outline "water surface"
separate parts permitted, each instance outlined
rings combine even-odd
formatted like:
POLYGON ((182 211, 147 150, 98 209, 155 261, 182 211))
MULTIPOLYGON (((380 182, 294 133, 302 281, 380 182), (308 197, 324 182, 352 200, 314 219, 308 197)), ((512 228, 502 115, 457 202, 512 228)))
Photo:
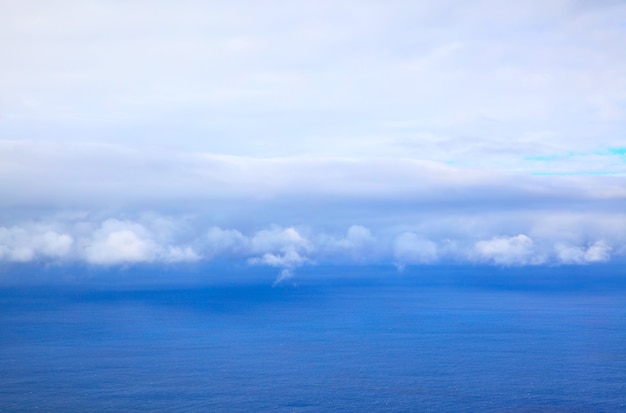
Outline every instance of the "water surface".
POLYGON ((385 280, 305 282, 298 286, 246 285, 159 289, 47 288, 5 288, 0 291, 0 411, 492 411, 496 412, 525 411, 587 412, 624 411, 626 398, 626 294, 620 278, 599 285, 576 278, 562 278, 555 282, 528 282, 517 272, 506 279, 472 279, 465 283, 454 277, 441 283, 403 276, 385 280))

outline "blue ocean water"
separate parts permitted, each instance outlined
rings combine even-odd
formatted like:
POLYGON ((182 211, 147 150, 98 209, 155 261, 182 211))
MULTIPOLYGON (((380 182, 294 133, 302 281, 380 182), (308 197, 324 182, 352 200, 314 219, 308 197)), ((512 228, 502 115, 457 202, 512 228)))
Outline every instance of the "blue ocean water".
POLYGON ((372 411, 601 412, 626 410, 626 281, 622 275, 595 278, 595 274, 529 276, 525 271, 487 275, 408 275, 382 278, 306 280, 273 288, 270 283, 161 288, 48 287, 44 288, 7 287, 0 290, 0 412, 26 411, 278 411, 282 412, 319 411, 372 411))

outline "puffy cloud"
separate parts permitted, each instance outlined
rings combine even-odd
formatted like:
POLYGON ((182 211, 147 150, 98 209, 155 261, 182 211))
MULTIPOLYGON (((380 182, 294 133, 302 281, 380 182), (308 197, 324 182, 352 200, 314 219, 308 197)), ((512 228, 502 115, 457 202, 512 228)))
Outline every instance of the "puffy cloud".
POLYGON ((434 263, 438 258, 438 248, 435 243, 413 232, 404 232, 396 237, 393 244, 393 256, 400 268, 408 264, 421 264, 434 263))
POLYGON ((163 256, 163 260, 167 262, 175 263, 180 262, 192 262, 201 260, 203 258, 190 246, 172 246, 168 246, 164 255, 163 256))
POLYGON ((609 261, 611 254, 612 247, 607 243, 603 241, 597 241, 587 247, 588 248, 567 245, 559 243, 555 247, 557 257, 560 262, 566 264, 580 264, 602 262, 609 261))
POLYGON ((587 249, 584 256, 587 262, 607 262, 610 258, 610 253, 612 249, 607 243, 602 241, 596 242, 587 249))
POLYGON ((373 262, 380 258, 385 251, 381 250, 381 241, 374 236, 369 228, 361 225, 351 225, 347 230, 344 236, 335 236, 323 233, 314 235, 313 241, 316 247, 315 250, 318 256, 324 259, 340 262, 355 262, 362 263, 373 262))
POLYGON ((294 227, 283 228, 275 226, 269 229, 258 231, 249 236, 242 235, 241 231, 216 227, 210 228, 206 236, 207 248, 212 257, 222 255, 228 257, 248 257, 247 262, 253 265, 267 265, 283 269, 277 278, 275 284, 292 277, 294 268, 301 266, 312 261, 306 255, 314 249, 311 242, 300 234, 294 227))
POLYGON ((245 254, 249 248, 250 240, 239 231, 231 229, 223 229, 219 227, 211 227, 207 232, 205 239, 205 249, 209 257, 213 257, 223 255, 236 255, 245 254))
POLYGON ((23 229, 14 227, 12 228, 0 228, 0 257, 4 258, 10 261, 18 261, 16 262, 30 261, 34 256, 34 251, 29 242, 29 235, 23 229))
POLYGON ((43 255, 50 257, 64 257, 70 253, 74 240, 69 234, 62 234, 52 231, 48 231, 38 237, 35 244, 43 255))
POLYGON ((376 239, 368 228, 360 225, 351 225, 342 237, 333 236, 323 232, 316 232, 308 230, 300 230, 293 227, 286 227, 274 226, 245 235, 240 230, 211 227, 208 231, 205 238, 206 243, 205 248, 209 257, 214 258, 247 259, 248 263, 255 265, 267 265, 286 269, 291 277, 295 268, 321 260, 321 262, 335 262, 354 263, 369 262, 382 257, 382 251, 376 239))
POLYGON ((289 253, 294 256, 299 252, 306 252, 312 249, 310 241, 305 238, 293 227, 283 228, 276 227, 271 229, 258 231, 250 238, 250 249, 252 253, 278 252, 289 253))
POLYGON ((310 241, 302 236, 294 227, 282 228, 275 227, 271 229, 259 231, 249 238, 250 254, 261 255, 248 260, 253 264, 263 264, 290 269, 304 264, 310 261, 305 255, 312 251, 313 247, 310 241))
POLYGON ((369 229, 363 226, 359 225, 353 225, 348 228, 345 240, 340 241, 340 245, 343 245, 347 248, 357 248, 366 245, 375 241, 375 239, 369 229))
POLYGON ((489 240, 485 240, 477 242, 474 247, 475 258, 480 261, 491 262, 500 265, 517 265, 540 264, 546 261, 544 256, 535 251, 533 240, 529 237, 523 234, 509 237, 495 237, 489 240))
POLYGON ((148 232, 142 225, 132 222, 110 219, 102 223, 101 227, 94 233, 93 237, 85 248, 85 257, 88 262, 98 264, 112 264, 145 262, 150 262, 154 260, 157 254, 157 246, 150 237, 148 232))
POLYGON ((107 219, 98 228, 81 240, 84 249, 80 253, 85 261, 92 264, 109 265, 139 263, 196 261, 201 258, 189 245, 185 246, 167 244, 168 235, 163 224, 163 220, 157 220, 157 228, 161 228, 162 232, 158 233, 135 221, 107 219))
POLYGON ((266 253, 259 257, 252 258, 248 261, 253 264, 263 264, 278 267, 293 268, 304 264, 310 261, 310 260, 303 256, 292 247, 289 247, 280 252, 272 253, 266 253))
POLYGON ((40 258, 61 258, 65 257, 70 253, 74 240, 69 234, 59 233, 42 227, 30 225, 26 225, 24 228, 15 226, 11 227, 0 227, 0 260, 20 262, 28 262, 40 258))
POLYGON ((210 257, 222 256, 231 257, 251 257, 251 263, 264 263, 276 266, 288 266, 289 261, 295 264, 307 261, 300 255, 312 250, 312 245, 310 241, 302 236, 295 228, 291 227, 284 228, 275 226, 269 229, 260 230, 249 235, 245 235, 237 229, 223 229, 219 227, 212 227, 208 230, 204 240, 207 253, 210 257))

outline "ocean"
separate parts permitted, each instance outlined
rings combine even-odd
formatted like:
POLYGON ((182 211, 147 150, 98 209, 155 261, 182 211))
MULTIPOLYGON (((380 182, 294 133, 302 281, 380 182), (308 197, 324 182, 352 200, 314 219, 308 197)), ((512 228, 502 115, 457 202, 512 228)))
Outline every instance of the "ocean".
POLYGON ((342 277, 340 268, 335 276, 305 277, 274 287, 267 281, 185 286, 109 286, 97 285, 15 286, 0 288, 0 412, 165 411, 387 412, 601 412, 626 411, 626 278, 622 272, 608 268, 548 269, 485 270, 479 267, 457 271, 427 269, 382 277, 342 277))

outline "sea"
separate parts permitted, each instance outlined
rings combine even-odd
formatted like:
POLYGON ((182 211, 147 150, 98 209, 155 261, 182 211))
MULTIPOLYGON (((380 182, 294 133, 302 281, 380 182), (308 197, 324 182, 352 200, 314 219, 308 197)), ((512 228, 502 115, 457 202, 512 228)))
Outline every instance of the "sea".
POLYGON ((235 282, 231 279, 181 284, 74 282, 50 285, 13 285, 0 287, 0 412, 523 412, 626 412, 626 272, 616 265, 548 268, 422 267, 401 272, 377 268, 353 269, 317 268, 274 286, 267 276, 235 282))

